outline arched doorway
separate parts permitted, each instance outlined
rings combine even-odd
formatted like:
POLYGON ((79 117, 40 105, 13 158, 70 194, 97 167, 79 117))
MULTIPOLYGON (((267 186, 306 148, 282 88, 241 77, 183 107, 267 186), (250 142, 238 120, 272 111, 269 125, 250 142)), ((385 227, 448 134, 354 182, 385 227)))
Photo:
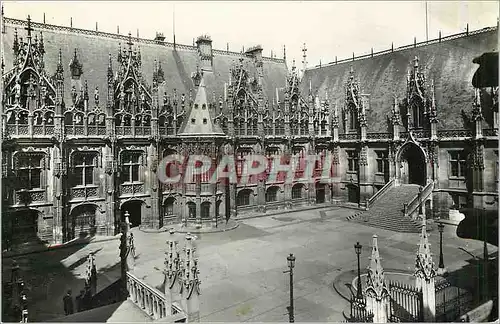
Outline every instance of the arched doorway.
POLYGON ((123 203, 123 204, 121 208, 121 222, 125 222, 125 212, 129 212, 129 221, 131 225, 129 226, 133 227, 140 226, 142 222, 142 218, 144 202, 139 200, 133 200, 123 203))
POLYGON ((318 182, 317 181, 315 186, 316 192, 316 202, 317 204, 326 202, 325 201, 325 184, 318 182))
POLYGON ((210 219, 211 217, 210 213, 211 203, 209 202, 203 202, 201 205, 201 211, 200 209, 201 214, 201 218, 204 219, 210 219))
POLYGON ((96 231, 96 205, 86 204, 75 207, 72 211, 70 217, 70 222, 69 239, 91 236, 95 235, 96 231))
POLYGON ((9 217, 5 217, 7 224, 3 223, 2 225, 3 235, 2 239, 7 246, 28 243, 37 241, 38 229, 38 218, 39 212, 35 210, 29 209, 21 210, 11 213, 9 217))
POLYGON ((359 192, 359 186, 356 185, 352 183, 350 183, 345 187, 347 187, 348 195, 348 202, 358 204, 360 195, 359 192))
POLYGON ((402 147, 399 156, 400 166, 400 180, 402 184, 417 184, 422 186, 426 184, 426 168, 425 157, 423 152, 421 148, 414 143, 409 142, 402 147))

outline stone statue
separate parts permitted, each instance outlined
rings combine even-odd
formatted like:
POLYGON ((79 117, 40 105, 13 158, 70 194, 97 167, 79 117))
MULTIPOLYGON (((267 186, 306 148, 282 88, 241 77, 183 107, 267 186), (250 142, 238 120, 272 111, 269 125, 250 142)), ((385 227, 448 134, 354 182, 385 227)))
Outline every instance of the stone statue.
POLYGON ((75 86, 73 85, 71 89, 71 97, 74 105, 75 103, 76 105, 77 96, 78 96, 75 86))
POLYGON ((15 87, 14 85, 15 102, 16 104, 20 104, 21 90, 20 78, 19 80, 18 78, 15 87))

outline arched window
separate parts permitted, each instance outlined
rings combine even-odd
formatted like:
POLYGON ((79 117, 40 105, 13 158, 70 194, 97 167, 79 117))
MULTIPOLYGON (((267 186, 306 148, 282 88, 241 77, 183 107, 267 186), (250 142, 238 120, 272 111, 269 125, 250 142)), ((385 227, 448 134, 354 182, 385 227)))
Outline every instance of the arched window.
POLYGON ((252 191, 248 189, 244 189, 239 192, 237 196, 237 206, 246 206, 250 205, 250 196, 252 193, 252 191))
POLYGON ((266 194, 266 202, 276 202, 277 200, 277 195, 279 188, 274 186, 267 189, 266 194))
POLYGON ((354 108, 351 108, 349 111, 349 121, 350 119, 349 126, 349 130, 354 131, 358 129, 358 126, 357 113, 354 108))
POLYGON ((302 198, 302 194, 303 184, 297 184, 292 187, 292 199, 300 199, 302 198))
POLYGON ((282 118, 275 120, 275 135, 284 135, 285 133, 285 124, 284 119, 280 119, 282 118))
POLYGON ((413 102, 412 103, 412 108, 413 128, 422 128, 424 125, 424 112, 423 105, 422 101, 418 98, 415 98, 413 102))

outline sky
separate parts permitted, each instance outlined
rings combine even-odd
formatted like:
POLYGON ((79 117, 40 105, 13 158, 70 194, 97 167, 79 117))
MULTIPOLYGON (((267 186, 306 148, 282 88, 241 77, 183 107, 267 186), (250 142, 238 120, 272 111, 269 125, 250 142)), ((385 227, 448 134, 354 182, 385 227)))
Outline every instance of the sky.
POLYGON ((116 33, 118 25, 121 35, 131 32, 134 37, 139 29, 140 38, 154 38, 157 32, 163 32, 167 41, 173 41, 174 15, 176 42, 191 45, 198 35, 210 35, 215 49, 226 49, 227 43, 231 51, 239 52, 244 48, 261 44, 265 56, 270 56, 272 51, 276 57, 282 58, 285 44, 288 67, 294 59, 296 66, 302 68, 304 42, 307 49, 307 67, 334 61, 335 57, 339 59, 370 53, 372 47, 374 51, 389 49, 393 42, 395 47, 412 43, 415 36, 418 42, 426 40, 426 6, 429 39, 437 38, 440 30, 444 36, 465 31, 468 22, 470 31, 496 25, 499 14, 499 1, 427 1, 397 1, 195 1, 121 1, 4 1, 5 17, 25 19, 29 14, 34 21, 42 22, 44 13, 47 24, 69 26, 72 18, 73 27, 95 30, 97 21, 99 31, 116 33))

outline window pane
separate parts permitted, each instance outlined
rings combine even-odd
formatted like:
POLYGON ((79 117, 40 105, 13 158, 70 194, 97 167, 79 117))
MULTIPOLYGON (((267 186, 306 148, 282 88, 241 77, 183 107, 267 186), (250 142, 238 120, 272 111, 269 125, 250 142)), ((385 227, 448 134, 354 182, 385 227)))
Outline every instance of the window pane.
POLYGON ((84 185, 83 176, 83 168, 81 167, 76 167, 74 171, 75 171, 75 185, 84 185))
POLYGON ((94 183, 93 178, 93 167, 86 167, 85 170, 85 185, 92 184, 94 183))
POLYGON ((35 170, 31 170, 31 188, 41 188, 41 180, 40 176, 41 174, 41 170, 37 169, 33 169, 35 170))
POLYGON ((460 161, 460 169, 459 176, 465 176, 466 172, 466 162, 464 161, 460 161))
POLYGON ((451 175, 455 177, 458 176, 458 163, 456 162, 452 162, 450 163, 451 167, 451 175))
POLYGON ((29 170, 25 169, 22 169, 17 171, 18 183, 19 189, 29 189, 29 170))
POLYGON ((84 163, 84 156, 81 154, 76 154, 74 158, 74 165, 83 165, 84 163))
POLYGON ((93 165, 94 163, 94 156, 92 155, 85 155, 85 164, 88 165, 93 165))
POLYGON ((377 162, 377 172, 382 173, 383 171, 383 161, 380 159, 378 159, 377 162))
POLYGON ((122 177, 123 181, 128 182, 130 181, 130 171, 128 166, 124 166, 123 168, 122 166, 122 177))
POLYGON ((133 165, 132 168, 132 179, 130 180, 135 181, 139 181, 139 166, 137 165, 133 165))

